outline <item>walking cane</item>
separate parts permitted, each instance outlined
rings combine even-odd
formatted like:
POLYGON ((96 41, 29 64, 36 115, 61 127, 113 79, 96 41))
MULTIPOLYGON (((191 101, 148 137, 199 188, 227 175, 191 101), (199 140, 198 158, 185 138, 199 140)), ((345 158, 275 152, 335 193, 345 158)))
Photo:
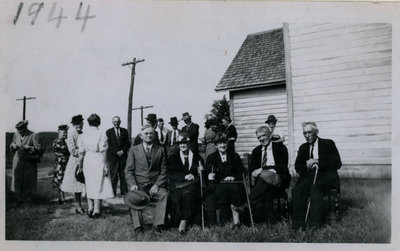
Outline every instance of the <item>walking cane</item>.
POLYGON ((253 233, 255 233, 254 223, 252 213, 249 197, 246 184, 245 179, 245 175, 246 174, 242 173, 242 180, 245 190, 247 201, 249 213, 252 227, 253 233))
POLYGON ((202 224, 202 228, 203 232, 205 230, 204 217, 204 200, 203 195, 204 197, 203 192, 203 179, 202 175, 203 167, 200 161, 199 162, 199 171, 198 169, 199 173, 200 180, 201 194, 201 214, 202 224))
MULTIPOLYGON (((308 198, 308 202, 307 209, 305 217, 305 222, 306 224, 308 219, 309 213, 311 202, 311 191, 310 189, 310 194, 308 198)), ((311 189, 313 188, 315 184, 318 171, 318 166, 316 163, 316 169, 312 185, 311 189)))

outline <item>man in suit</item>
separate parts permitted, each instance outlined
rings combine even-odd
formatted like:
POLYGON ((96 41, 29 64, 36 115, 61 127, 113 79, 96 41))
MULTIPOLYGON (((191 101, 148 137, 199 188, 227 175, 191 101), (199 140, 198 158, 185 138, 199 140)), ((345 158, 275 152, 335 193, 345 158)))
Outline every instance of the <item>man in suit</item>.
POLYGON ((164 127, 164 120, 162 118, 158 118, 157 120, 157 124, 156 131, 157 132, 159 141, 161 146, 164 147, 166 146, 166 141, 167 135, 169 131, 168 129, 164 127))
POLYGON ((298 181, 292 191, 293 226, 296 229, 306 226, 317 227, 321 226, 324 222, 326 214, 324 210, 323 195, 328 193, 332 189, 340 190, 340 182, 337 170, 342 166, 340 155, 333 140, 318 138, 319 131, 315 122, 307 122, 303 124, 303 134, 307 142, 300 146, 295 163, 296 172, 300 175, 298 181), (305 218, 308 205, 308 201, 310 201, 309 214, 306 222, 305 218))
MULTIPOLYGON (((265 220, 263 211, 267 214, 266 218, 270 223, 275 221, 273 214, 273 199, 275 195, 288 188, 291 178, 288 168, 288 152, 286 147, 281 143, 271 142, 272 131, 267 126, 262 126, 256 129, 256 136, 260 143, 260 145, 253 149, 251 156, 251 165, 249 170, 254 181, 254 186, 249 197, 252 209, 255 209, 256 220, 260 221, 265 220)), ((240 208, 236 208, 239 212, 243 213, 247 207, 247 204, 243 204, 240 208)))
POLYGON ((119 116, 114 116, 112 120, 114 127, 107 130, 106 133, 108 141, 107 160, 110 166, 110 171, 111 179, 113 190, 115 196, 117 195, 116 188, 117 190, 118 178, 120 181, 120 192, 123 196, 127 191, 127 187, 125 179, 125 166, 127 157, 127 153, 130 147, 130 141, 128 131, 124 128, 120 128, 121 121, 119 116))
POLYGON ((177 118, 175 117, 171 117, 170 120, 169 124, 171 125, 172 129, 173 130, 168 130, 166 137, 165 146, 166 144, 167 155, 170 156, 174 154, 175 153, 179 152, 179 147, 177 143, 179 134, 180 134, 180 130, 178 128, 179 123, 177 118))
MULTIPOLYGON (((153 224, 155 231, 160 232, 165 220, 166 206, 168 193, 166 188, 167 186, 166 163, 166 154, 163 148, 153 142, 155 137, 154 128, 150 125, 143 125, 141 132, 142 144, 130 147, 125 171, 127 186, 128 184, 129 191, 125 196, 125 201, 135 202, 140 203, 140 201, 131 198, 137 194, 136 191, 141 191, 147 194, 151 199, 149 200, 157 201, 156 203, 155 214, 153 218, 153 224)), ((142 211, 137 209, 137 207, 131 207, 131 216, 135 231, 143 231, 142 211)), ((131 203, 127 203, 128 207, 131 203)))
POLYGON ((188 112, 184 112, 182 116, 182 120, 184 121, 186 125, 181 129, 182 133, 186 134, 189 137, 190 141, 190 147, 193 152, 197 154, 198 152, 198 145, 199 129, 199 125, 196 124, 192 122, 191 117, 192 117, 188 112))

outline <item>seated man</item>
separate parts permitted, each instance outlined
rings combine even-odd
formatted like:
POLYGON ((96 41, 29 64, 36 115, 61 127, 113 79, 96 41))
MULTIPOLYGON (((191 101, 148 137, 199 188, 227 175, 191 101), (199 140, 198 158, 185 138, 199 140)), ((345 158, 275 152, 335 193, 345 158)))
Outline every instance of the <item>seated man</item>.
POLYGON ((167 182, 166 171, 166 154, 163 148, 153 143, 155 135, 154 132, 154 128, 150 125, 143 125, 141 132, 142 144, 138 145, 132 146, 129 151, 125 170, 126 180, 128 186, 129 192, 125 195, 124 199, 127 205, 131 207, 131 216, 135 231, 142 231, 142 211, 139 209, 146 200, 146 196, 141 196, 145 193, 153 200, 157 201, 153 222, 154 228, 157 232, 161 232, 161 227, 164 223, 166 210, 167 197, 168 193, 166 187, 167 182), (140 200, 136 198, 143 198, 143 201, 140 200))
POLYGON ((318 227, 322 225, 324 221, 325 215, 323 208, 323 194, 327 194, 332 189, 340 190, 340 183, 337 171, 341 166, 341 160, 337 149, 334 142, 329 139, 323 139, 318 137, 318 129, 316 123, 312 122, 303 123, 303 134, 307 142, 300 146, 295 163, 295 169, 299 174, 299 178, 297 183, 292 191, 293 227, 296 229, 303 227, 308 224, 310 226, 318 227))
POLYGON ((232 211, 233 224, 234 228, 240 226, 239 214, 233 210, 233 206, 241 206, 245 201, 245 192, 242 181, 242 173, 245 171, 240 157, 236 152, 228 152, 228 138, 223 133, 215 139, 217 151, 208 156, 206 163, 207 168, 206 173, 211 186, 213 200, 212 202, 215 209, 216 219, 217 224, 223 224, 231 213, 228 211, 232 211))
MULTIPOLYGON (((251 165, 249 168, 252 178, 255 182, 249 197, 252 209, 257 208, 262 208, 262 211, 266 212, 268 221, 273 223, 273 197, 289 186, 291 177, 288 168, 288 152, 286 147, 281 143, 271 142, 272 131, 266 126, 262 126, 256 129, 256 136, 260 143, 260 145, 253 149, 251 156, 251 165)), ((247 204, 244 204, 240 207, 233 208, 239 212, 242 213, 247 209, 247 204)))

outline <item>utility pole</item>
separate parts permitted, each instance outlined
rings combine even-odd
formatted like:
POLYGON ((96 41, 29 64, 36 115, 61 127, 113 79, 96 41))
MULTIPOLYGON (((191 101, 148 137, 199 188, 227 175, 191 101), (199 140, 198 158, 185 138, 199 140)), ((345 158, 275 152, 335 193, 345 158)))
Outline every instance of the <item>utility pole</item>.
POLYGON ((141 106, 139 107, 131 109, 134 110, 141 110, 141 124, 143 127, 143 110, 149 108, 153 108, 153 106, 141 106))
POLYGON ((23 101, 23 120, 27 119, 26 118, 26 100, 36 99, 36 97, 28 97, 28 99, 25 95, 23 98, 17 99, 15 100, 19 101, 23 101))
POLYGON ((132 133, 132 106, 133 92, 135 73, 135 68, 137 63, 144 62, 144 59, 139 59, 138 61, 135 57, 132 62, 124 63, 123 62, 122 66, 132 65, 131 70, 132 68, 131 75, 131 81, 129 95, 128 114, 128 130, 130 138, 132 136, 131 131, 132 133))

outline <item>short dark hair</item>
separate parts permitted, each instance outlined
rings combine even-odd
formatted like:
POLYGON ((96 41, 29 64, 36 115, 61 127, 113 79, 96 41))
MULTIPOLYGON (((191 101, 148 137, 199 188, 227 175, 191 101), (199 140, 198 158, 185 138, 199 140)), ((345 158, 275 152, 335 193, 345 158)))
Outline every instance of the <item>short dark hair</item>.
POLYGON ((94 113, 90 115, 87 120, 90 126, 93 126, 98 127, 101 123, 101 118, 96 114, 94 113))
POLYGON ((158 118, 157 121, 159 122, 163 122, 165 121, 161 118, 158 118))

